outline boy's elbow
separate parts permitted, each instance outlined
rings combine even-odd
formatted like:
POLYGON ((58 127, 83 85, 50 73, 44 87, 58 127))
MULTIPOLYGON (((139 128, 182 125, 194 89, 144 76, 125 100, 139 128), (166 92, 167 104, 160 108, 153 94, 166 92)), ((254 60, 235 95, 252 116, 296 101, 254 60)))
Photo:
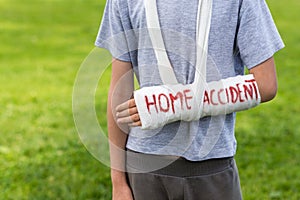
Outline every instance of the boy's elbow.
POLYGON ((264 103, 262 102, 267 102, 272 100, 276 97, 278 89, 277 83, 272 83, 274 84, 270 84, 266 87, 265 87, 261 93, 261 102, 264 103))
POLYGON ((250 73, 254 74, 255 79, 257 82, 259 90, 261 97, 261 103, 266 102, 271 100, 274 99, 277 93, 277 78, 276 74, 275 63, 273 57, 270 58, 264 62, 250 69, 250 73))
POLYGON ((267 100, 267 101, 271 101, 272 100, 276 97, 277 93, 277 86, 275 86, 271 88, 269 92, 269 94, 267 100))

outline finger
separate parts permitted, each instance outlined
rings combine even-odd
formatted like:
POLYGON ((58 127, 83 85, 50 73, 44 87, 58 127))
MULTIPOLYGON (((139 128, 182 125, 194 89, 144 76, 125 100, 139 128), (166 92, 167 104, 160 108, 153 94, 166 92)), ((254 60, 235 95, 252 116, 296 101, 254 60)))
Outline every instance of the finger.
POLYGON ((138 122, 130 123, 129 126, 131 127, 135 127, 142 126, 142 125, 141 121, 136 121, 138 122))
POLYGON ((139 121, 140 119, 139 115, 137 114, 135 114, 127 117, 119 118, 117 119, 117 123, 126 124, 124 123, 128 124, 139 121))
POLYGON ((131 115, 137 114, 138 112, 137 107, 133 107, 128 109, 127 109, 120 112, 117 112, 116 114, 117 118, 127 117, 131 115))
POLYGON ((129 108, 135 107, 136 106, 135 101, 134 99, 131 99, 121 104, 116 107, 116 111, 119 112, 129 108))

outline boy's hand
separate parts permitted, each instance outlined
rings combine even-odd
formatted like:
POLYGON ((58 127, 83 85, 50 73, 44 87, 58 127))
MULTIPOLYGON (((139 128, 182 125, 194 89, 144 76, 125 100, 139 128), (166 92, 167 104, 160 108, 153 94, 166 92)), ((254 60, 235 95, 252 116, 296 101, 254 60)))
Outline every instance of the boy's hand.
POLYGON ((127 124, 132 127, 142 126, 141 125, 140 117, 136 106, 135 100, 133 98, 117 106, 116 111, 116 113, 117 123, 126 124, 127 124))

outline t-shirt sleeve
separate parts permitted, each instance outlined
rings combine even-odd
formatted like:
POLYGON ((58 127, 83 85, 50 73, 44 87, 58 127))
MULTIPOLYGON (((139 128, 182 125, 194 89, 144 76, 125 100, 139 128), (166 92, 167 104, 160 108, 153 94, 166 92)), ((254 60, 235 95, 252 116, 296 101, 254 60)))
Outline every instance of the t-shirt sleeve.
POLYGON ((130 57, 129 50, 126 38, 126 30, 130 30, 129 23, 122 17, 120 8, 117 0, 107 0, 102 20, 97 37, 95 43, 96 47, 104 48, 108 50, 114 58, 124 61, 130 62, 131 61, 130 57))
POLYGON ((265 0, 243 0, 240 9, 239 21, 239 25, 237 35, 237 46, 243 63, 247 66, 248 70, 272 57, 274 53, 285 47, 277 29, 265 0))

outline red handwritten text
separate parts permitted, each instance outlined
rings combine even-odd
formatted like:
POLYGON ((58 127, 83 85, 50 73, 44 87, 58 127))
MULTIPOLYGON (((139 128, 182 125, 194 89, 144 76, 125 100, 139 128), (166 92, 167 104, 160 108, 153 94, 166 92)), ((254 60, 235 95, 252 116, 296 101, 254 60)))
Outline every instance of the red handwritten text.
MULTIPOLYGON (((205 90, 204 95, 203 103, 212 106, 241 103, 245 102, 249 100, 258 100, 259 92, 256 84, 254 79, 246 80, 242 83, 235 84, 225 88, 223 87, 212 88, 208 90, 205 90)), ((193 109, 190 102, 193 100, 192 91, 189 89, 184 89, 175 94, 171 93, 167 93, 154 94, 149 96, 145 95, 145 104, 146 102, 148 112, 151 114, 151 108, 153 107, 156 113, 163 112, 165 113, 170 112, 174 113, 178 112, 175 105, 179 105, 181 110, 189 110, 193 109)))
POLYGON ((150 98, 147 96, 145 96, 145 102, 147 106, 148 112, 151 113, 150 109, 152 105, 154 107, 156 112, 168 112, 171 110, 174 114, 175 112, 175 105, 176 101, 180 101, 180 106, 182 110, 187 109, 189 110, 193 108, 189 105, 189 101, 194 98, 189 94, 192 91, 188 89, 185 90, 181 91, 180 91, 175 94, 175 95, 171 93, 166 94, 162 93, 158 95, 153 94, 150 98))

